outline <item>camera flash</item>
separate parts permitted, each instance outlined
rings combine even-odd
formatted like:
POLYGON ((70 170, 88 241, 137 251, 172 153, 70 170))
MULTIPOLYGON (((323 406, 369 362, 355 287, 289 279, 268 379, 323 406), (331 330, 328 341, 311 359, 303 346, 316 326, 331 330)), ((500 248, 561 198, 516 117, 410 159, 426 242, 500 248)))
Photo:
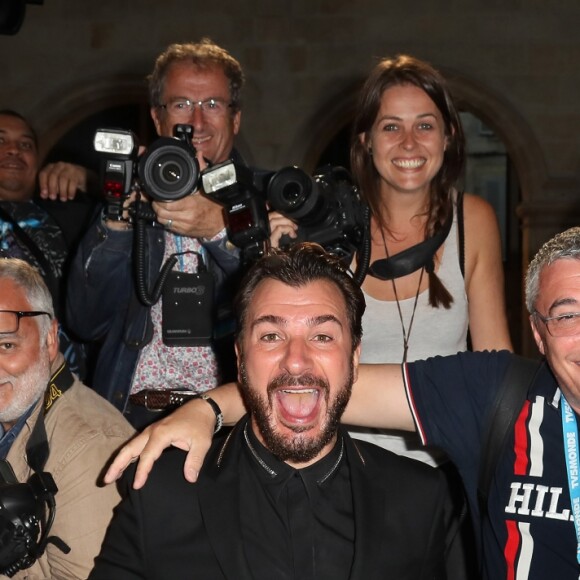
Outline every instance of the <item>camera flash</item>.
POLYGON ((129 131, 110 131, 98 130, 95 135, 94 142, 94 148, 96 152, 123 155, 129 155, 133 152, 135 145, 135 140, 132 133, 129 131))
POLYGON ((208 168, 202 172, 202 181, 203 189, 206 193, 211 194, 224 188, 235 184, 237 180, 235 164, 231 161, 228 161, 221 164, 208 168))

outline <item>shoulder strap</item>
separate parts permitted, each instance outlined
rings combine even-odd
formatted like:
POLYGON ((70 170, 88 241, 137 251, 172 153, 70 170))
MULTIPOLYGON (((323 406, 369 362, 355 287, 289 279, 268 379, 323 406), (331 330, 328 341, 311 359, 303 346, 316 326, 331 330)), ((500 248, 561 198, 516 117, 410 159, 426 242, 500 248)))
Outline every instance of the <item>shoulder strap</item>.
POLYGON ((44 419, 46 414, 51 410, 53 405, 74 383, 74 378, 67 364, 63 362, 50 378, 44 396, 43 406, 37 418, 36 422, 26 446, 26 452, 27 462, 34 471, 38 473, 42 472, 49 455, 49 448, 44 419))
POLYGON ((417 244, 390 257, 377 260, 372 263, 368 271, 373 276, 381 280, 390 280, 405 276, 423 267, 429 272, 433 272, 433 259, 435 254, 439 248, 444 242, 449 234, 453 220, 453 212, 450 212, 442 228, 434 235, 417 244))
POLYGON ((514 355, 509 365, 489 414, 483 442, 480 463, 478 487, 478 496, 482 517, 486 513, 489 490, 492 478, 495 472, 497 463, 508 434, 514 426, 532 384, 542 363, 541 361, 527 359, 518 355, 514 355))
POLYGON ((457 211, 458 244, 459 260, 461 273, 465 278, 465 240, 464 217, 464 192, 458 192, 456 203, 457 211))

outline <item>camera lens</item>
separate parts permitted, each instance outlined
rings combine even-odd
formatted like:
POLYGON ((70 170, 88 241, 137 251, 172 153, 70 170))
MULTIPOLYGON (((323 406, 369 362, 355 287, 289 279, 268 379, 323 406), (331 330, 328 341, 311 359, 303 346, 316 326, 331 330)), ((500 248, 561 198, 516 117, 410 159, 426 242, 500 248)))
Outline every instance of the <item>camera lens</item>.
POLYGON ((302 170, 296 167, 287 167, 276 172, 269 182, 267 196, 271 207, 294 221, 307 224, 320 223, 324 220, 328 212, 326 201, 314 180, 302 170))
POLYGON ((174 138, 160 138, 148 149, 139 162, 139 176, 144 190, 151 198, 161 201, 172 201, 180 199, 188 195, 197 189, 200 171, 197 161, 187 144, 174 138))
POLYGON ((157 149, 157 155, 152 156, 150 162, 145 168, 145 179, 150 190, 149 192, 152 197, 164 200, 173 200, 178 199, 188 194, 193 190, 191 178, 192 171, 191 162, 191 158, 186 157, 182 151, 178 150, 165 149, 157 149))
POLYGON ((287 204, 291 205, 295 205, 300 198, 300 196, 302 193, 303 189, 299 183, 295 182, 291 182, 283 185, 281 193, 281 197, 287 204))
POLYGON ((162 181, 165 183, 172 185, 178 182, 182 178, 182 174, 181 169, 179 165, 173 161, 169 161, 165 163, 160 163, 158 171, 161 182, 162 181))

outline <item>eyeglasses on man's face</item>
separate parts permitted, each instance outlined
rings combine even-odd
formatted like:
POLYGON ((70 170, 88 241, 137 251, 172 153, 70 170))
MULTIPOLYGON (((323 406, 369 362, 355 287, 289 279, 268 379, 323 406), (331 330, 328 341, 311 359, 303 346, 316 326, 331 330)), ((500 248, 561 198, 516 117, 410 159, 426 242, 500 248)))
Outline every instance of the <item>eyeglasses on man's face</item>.
POLYGON ((195 101, 185 98, 175 98, 168 101, 168 102, 159 106, 164 109, 173 117, 177 119, 189 119, 197 106, 200 109, 203 115, 216 117, 224 115, 233 104, 218 98, 211 98, 201 101, 195 101))
POLYGON ((28 317, 33 317, 45 315, 52 319, 51 313, 41 311, 22 311, 0 310, 0 334, 9 334, 17 332, 19 329, 20 319, 28 317))
POLYGON ((537 311, 534 311, 534 315, 544 323, 550 335, 554 337, 568 337, 580 334, 580 312, 573 312, 561 314, 551 317, 546 317, 542 315, 537 311))

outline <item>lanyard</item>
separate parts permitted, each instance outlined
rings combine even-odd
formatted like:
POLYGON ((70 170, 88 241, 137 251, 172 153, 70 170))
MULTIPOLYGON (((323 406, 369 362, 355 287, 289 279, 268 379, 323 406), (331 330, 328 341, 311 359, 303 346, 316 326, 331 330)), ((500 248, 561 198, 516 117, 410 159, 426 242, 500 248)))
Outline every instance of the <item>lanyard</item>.
POLYGON ((178 258, 180 266, 180 270, 183 272, 185 271, 185 267, 183 257, 183 249, 181 237, 180 235, 175 235, 175 242, 178 255, 178 258))
POLYGON ((569 405, 562 392, 561 403, 562 421, 564 441, 564 447, 570 496, 577 541, 577 559, 580 564, 580 478, 579 463, 578 432, 577 423, 574 411, 569 405))
POLYGON ((188 251, 184 252, 183 250, 182 237, 178 234, 174 234, 178 260, 179 260, 179 266, 181 272, 185 272, 185 265, 183 257, 184 254, 189 253, 196 254, 198 258, 198 264, 197 269, 198 271, 203 270, 204 266, 203 257, 204 248, 200 245, 199 251, 188 251))

